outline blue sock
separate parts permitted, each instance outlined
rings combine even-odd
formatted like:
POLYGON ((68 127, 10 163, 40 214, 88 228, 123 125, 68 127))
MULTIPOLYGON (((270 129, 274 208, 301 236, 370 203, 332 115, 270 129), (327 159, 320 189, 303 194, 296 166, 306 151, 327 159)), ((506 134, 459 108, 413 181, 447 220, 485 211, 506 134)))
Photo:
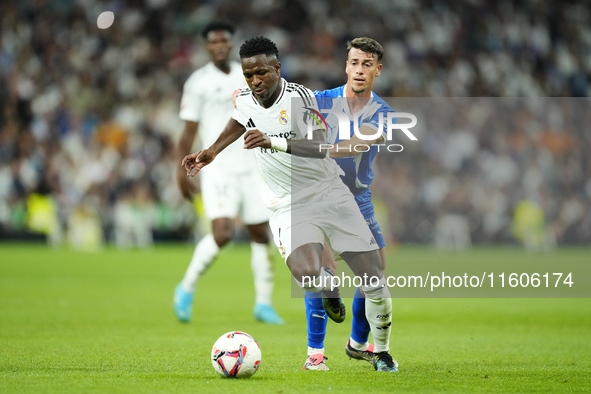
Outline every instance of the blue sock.
POLYGON ((305 299, 306 313, 308 329, 308 346, 310 347, 319 349, 324 348, 324 340, 326 332, 327 322, 327 318, 326 313, 323 307, 321 292, 315 293, 306 291, 305 299))
POLYGON ((369 334, 371 329, 366 317, 365 310, 365 298, 362 294, 359 287, 357 289, 353 299, 352 308, 352 321, 351 338, 357 342, 362 344, 368 341, 369 334))

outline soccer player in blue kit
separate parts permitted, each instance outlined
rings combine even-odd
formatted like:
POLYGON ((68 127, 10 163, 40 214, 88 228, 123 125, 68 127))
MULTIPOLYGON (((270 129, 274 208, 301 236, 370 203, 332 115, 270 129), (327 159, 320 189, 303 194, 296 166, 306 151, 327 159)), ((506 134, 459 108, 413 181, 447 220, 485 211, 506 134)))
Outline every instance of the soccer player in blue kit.
MULTIPOLYGON (((376 135, 377 130, 386 130, 383 124, 378 124, 382 113, 382 122, 387 122, 387 112, 394 112, 384 101, 372 92, 375 77, 379 76, 382 69, 383 48, 378 42, 370 38, 364 37, 355 39, 348 43, 346 69, 348 79, 345 85, 332 89, 314 92, 320 109, 331 109, 344 113, 349 121, 349 139, 339 139, 339 116, 330 112, 326 118, 329 129, 328 141, 331 145, 329 152, 343 171, 341 178, 353 194, 360 209, 378 244, 383 270, 386 264, 385 244, 382 232, 375 216, 369 187, 373 179, 372 162, 379 149, 376 145, 385 141, 385 133, 376 135), (354 134, 354 120, 356 120, 359 133, 373 137, 363 140, 354 134)), ((306 292, 306 313, 308 324, 308 358, 302 368, 312 370, 327 370, 324 354, 324 339, 326 334, 327 320, 321 299, 316 293, 306 292)), ((360 288, 357 288, 352 305, 352 325, 351 336, 345 347, 346 354, 351 358, 367 361, 375 365, 374 356, 374 346, 368 343, 370 327, 365 315, 365 297, 360 288)), ((328 248, 323 252, 323 266, 337 267, 328 248)))

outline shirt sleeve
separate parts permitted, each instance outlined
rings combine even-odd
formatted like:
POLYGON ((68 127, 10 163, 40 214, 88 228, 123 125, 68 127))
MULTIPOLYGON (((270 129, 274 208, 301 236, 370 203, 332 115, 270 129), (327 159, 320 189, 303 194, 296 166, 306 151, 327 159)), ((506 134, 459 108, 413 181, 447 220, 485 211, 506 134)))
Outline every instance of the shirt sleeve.
POLYGON ((245 121, 243 116, 237 108, 235 108, 232 115, 232 118, 242 125, 246 127, 246 125, 247 121, 245 121))
POLYGON ((389 112, 394 112, 388 105, 383 102, 379 103, 374 103, 371 105, 379 105, 379 108, 376 108, 372 116, 361 122, 360 127, 366 126, 372 128, 374 131, 381 130, 384 141, 387 137, 387 117, 389 112), (382 114, 381 125, 380 122, 380 112, 382 114))
POLYGON ((186 121, 199 122, 201 114, 202 106, 202 102, 196 88, 197 82, 194 77, 190 77, 185 84, 183 89, 183 93, 181 101, 179 118, 186 121))
MULTIPOLYGON (((317 90, 313 92, 316 99, 316 104, 318 108, 323 109, 331 109, 334 98, 329 95, 328 95, 326 90, 322 91, 317 90)), ((323 116, 326 117, 326 113, 323 113, 323 116)))
POLYGON ((315 133, 321 130, 326 134, 326 131, 324 125, 324 120, 319 111, 315 96, 309 89, 306 88, 299 92, 299 96, 294 97, 292 100, 292 115, 296 121, 295 124, 295 129, 297 138, 307 138, 308 132, 311 131, 315 133))

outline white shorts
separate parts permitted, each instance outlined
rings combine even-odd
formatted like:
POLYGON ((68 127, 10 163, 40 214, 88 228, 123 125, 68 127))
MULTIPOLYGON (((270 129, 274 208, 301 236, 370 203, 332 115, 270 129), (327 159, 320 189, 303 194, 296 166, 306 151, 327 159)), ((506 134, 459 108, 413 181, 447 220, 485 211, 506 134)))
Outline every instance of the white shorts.
POLYGON ((353 196, 347 188, 344 186, 328 190, 305 201, 273 211, 269 220, 275 243, 283 258, 287 260, 292 251, 303 245, 310 243, 319 243, 324 247, 325 238, 337 258, 344 252, 360 252, 377 250, 378 246, 353 196))
POLYGON ((270 212, 264 204, 260 195, 260 191, 262 183, 262 179, 259 173, 255 172, 246 174, 226 174, 222 175, 218 172, 200 173, 201 185, 201 191, 203 200, 205 215, 210 220, 221 218, 233 218, 239 216, 243 224, 248 225, 260 224, 268 221, 270 212))

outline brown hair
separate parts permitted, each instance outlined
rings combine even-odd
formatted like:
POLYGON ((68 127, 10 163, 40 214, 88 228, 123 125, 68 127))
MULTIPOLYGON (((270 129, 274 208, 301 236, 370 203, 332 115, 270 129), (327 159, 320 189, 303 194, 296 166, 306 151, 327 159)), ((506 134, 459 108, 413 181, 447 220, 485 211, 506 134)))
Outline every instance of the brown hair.
POLYGON ((369 53, 377 55, 378 63, 382 63, 381 62, 384 52, 383 47, 375 40, 371 38, 365 37, 359 37, 347 42, 347 56, 352 48, 358 49, 366 53, 369 53))

